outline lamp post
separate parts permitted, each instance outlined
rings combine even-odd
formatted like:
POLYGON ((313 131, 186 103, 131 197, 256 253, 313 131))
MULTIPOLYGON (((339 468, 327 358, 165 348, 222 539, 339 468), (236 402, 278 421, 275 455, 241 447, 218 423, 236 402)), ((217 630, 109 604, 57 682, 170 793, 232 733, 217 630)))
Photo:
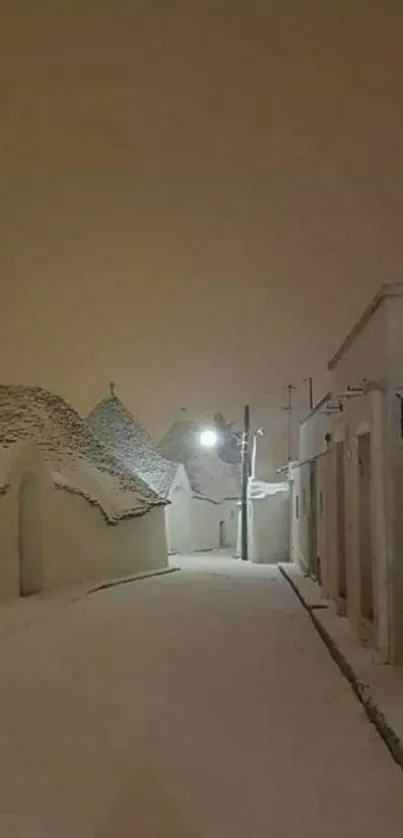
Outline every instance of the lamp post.
POLYGON ((244 425, 243 430, 241 455, 242 473, 241 496, 241 560, 248 561, 248 484, 250 472, 249 444, 250 428, 250 409, 249 405, 245 405, 244 410, 244 425))

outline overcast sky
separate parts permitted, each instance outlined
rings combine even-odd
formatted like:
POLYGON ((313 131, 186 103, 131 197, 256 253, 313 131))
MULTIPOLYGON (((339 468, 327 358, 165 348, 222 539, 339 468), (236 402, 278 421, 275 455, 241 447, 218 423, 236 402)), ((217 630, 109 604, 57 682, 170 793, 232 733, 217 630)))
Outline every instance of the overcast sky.
POLYGON ((319 375, 346 332, 382 282, 403 280, 403 3, 399 0, 159 0, 2 0, 0 16, 1 164, 0 221, 0 379, 5 382, 39 383, 63 394, 81 411, 88 411, 112 378, 126 401, 156 431, 162 431, 183 404, 192 412, 264 398, 265 393, 311 373, 319 375))

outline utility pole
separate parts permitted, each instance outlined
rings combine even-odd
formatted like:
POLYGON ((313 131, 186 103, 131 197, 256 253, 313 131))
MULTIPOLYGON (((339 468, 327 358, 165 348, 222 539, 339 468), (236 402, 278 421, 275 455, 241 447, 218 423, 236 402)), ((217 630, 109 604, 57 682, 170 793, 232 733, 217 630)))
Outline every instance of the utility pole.
POLYGON ((293 410, 292 401, 292 395, 294 390, 297 389, 294 385, 290 384, 287 387, 287 405, 283 408, 288 415, 287 420, 287 458, 288 462, 291 462, 292 456, 292 408, 293 410))
POLYGON ((309 404, 309 408, 311 412, 312 411, 314 407, 313 388, 313 377, 311 376, 304 379, 303 380, 304 383, 308 383, 309 404))
POLYGON ((311 375, 308 379, 309 391, 309 402, 310 410, 313 410, 314 405, 313 394, 313 378, 311 375))
POLYGON ((241 509, 241 559, 247 562, 248 558, 248 485, 250 472, 249 461, 249 447, 250 425, 250 408, 247 404, 244 409, 244 422, 241 453, 242 457, 241 461, 242 465, 241 509))

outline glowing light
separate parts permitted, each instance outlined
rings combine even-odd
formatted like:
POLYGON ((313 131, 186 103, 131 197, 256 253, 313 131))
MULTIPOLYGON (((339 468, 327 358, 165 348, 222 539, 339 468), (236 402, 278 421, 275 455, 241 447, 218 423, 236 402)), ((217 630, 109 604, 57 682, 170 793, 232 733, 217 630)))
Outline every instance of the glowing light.
POLYGON ((208 428, 203 430, 200 434, 200 443, 203 447, 210 448, 214 448, 217 444, 218 440, 218 436, 217 432, 213 429, 208 428))

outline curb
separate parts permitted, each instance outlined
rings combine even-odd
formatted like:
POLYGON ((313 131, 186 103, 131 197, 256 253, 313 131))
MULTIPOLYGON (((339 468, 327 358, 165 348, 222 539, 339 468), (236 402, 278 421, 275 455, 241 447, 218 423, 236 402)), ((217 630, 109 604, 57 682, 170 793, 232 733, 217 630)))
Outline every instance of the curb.
POLYGON ((181 569, 178 567, 171 567, 161 569, 137 574, 130 576, 108 581, 101 583, 96 586, 85 591, 85 595, 90 595, 113 587, 156 577, 174 573, 181 569))
POLYGON ((310 618, 318 634, 344 677, 348 682, 358 700, 364 709, 368 719, 375 728, 397 764, 403 771, 403 743, 395 731, 391 728, 382 712, 368 693, 368 688, 359 680, 351 666, 333 639, 316 616, 314 608, 309 605, 301 593, 298 587, 283 566, 279 565, 280 572, 290 586, 310 618))

